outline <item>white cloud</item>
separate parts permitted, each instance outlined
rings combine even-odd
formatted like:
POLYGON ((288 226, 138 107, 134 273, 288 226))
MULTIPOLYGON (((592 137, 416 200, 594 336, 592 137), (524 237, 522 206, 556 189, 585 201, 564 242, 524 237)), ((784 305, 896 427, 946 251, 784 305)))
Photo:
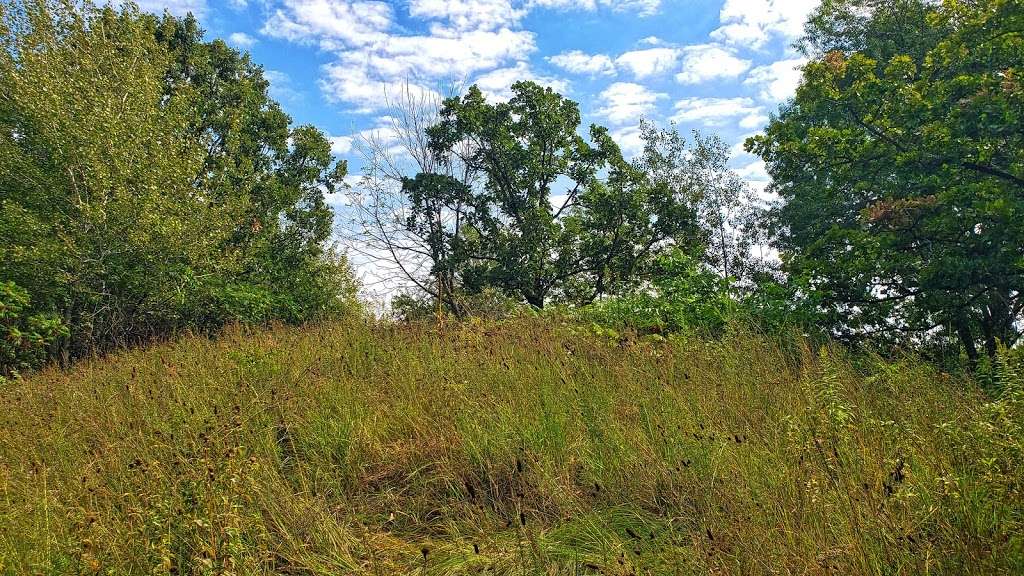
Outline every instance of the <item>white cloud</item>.
POLYGON ((743 84, 757 86, 760 91, 760 97, 766 101, 775 102, 781 102, 793 96, 802 77, 801 67, 807 62, 805 58, 797 58, 777 61, 771 64, 757 67, 752 70, 743 84))
POLYGON ((621 82, 615 82, 599 94, 598 100, 604 104, 596 113, 606 118, 613 124, 623 124, 636 121, 654 111, 658 100, 667 97, 666 94, 653 92, 641 85, 635 83, 621 82))
POLYGON ((321 89, 328 101, 354 105, 354 112, 369 113, 387 106, 388 96, 401 94, 405 90, 411 91, 415 99, 438 98, 437 92, 412 81, 406 81, 400 78, 387 78, 371 75, 366 67, 353 67, 341 62, 326 65, 322 68, 323 74, 319 83, 321 89))
POLYGON ((631 158, 640 154, 643 150, 645 144, 642 138, 642 133, 638 125, 627 126, 611 131, 611 135, 614 141, 619 145, 624 157, 631 158))
POLYGON ((722 78, 735 78, 750 68, 752 62, 737 57, 732 49, 714 44, 702 44, 684 47, 683 52, 682 70, 676 76, 676 80, 684 84, 698 84, 710 80, 722 78))
POLYGON ((638 43, 642 45, 647 45, 656 46, 660 45, 665 42, 656 36, 649 36, 640 40, 638 43))
POLYGON ((658 12, 662 0, 531 0, 526 3, 528 7, 539 7, 565 10, 570 9, 595 10, 599 4, 610 9, 615 12, 631 12, 643 17, 652 15, 658 12))
POLYGON ((697 122, 709 126, 721 126, 736 118, 743 117, 743 121, 762 113, 762 108, 755 105, 752 99, 743 97, 729 98, 695 98, 680 99, 675 105, 675 112, 671 120, 682 123, 697 122))
POLYGON ((607 6, 617 12, 629 12, 634 13, 640 16, 650 16, 658 12, 662 0, 601 0, 601 4, 607 6))
POLYGON ((636 78, 642 78, 666 72, 674 67, 679 57, 679 50, 672 48, 650 48, 641 50, 630 51, 622 54, 616 59, 615 63, 630 70, 636 78))
POLYGON ((447 82, 459 82, 483 72, 505 67, 514 67, 536 49, 533 32, 513 28, 525 11, 515 7, 507 0, 452 0, 414 0, 408 5, 409 17, 422 20, 428 25, 428 33, 410 34, 398 23, 391 7, 383 2, 343 0, 284 0, 284 4, 272 14, 263 27, 262 33, 296 42, 316 45, 321 49, 337 53, 337 60, 322 67, 321 88, 330 101, 354 106, 357 111, 370 112, 384 107, 383 90, 411 81, 420 91, 432 92, 422 86, 447 82))
POLYGON ((556 92, 563 94, 567 92, 569 87, 568 83, 562 79, 543 76, 535 74, 525 62, 517 62, 515 66, 493 70, 476 78, 475 83, 481 90, 487 98, 493 101, 506 101, 512 97, 511 86, 514 82, 521 80, 531 80, 542 86, 549 87, 556 92))
POLYGON ((765 161, 758 159, 748 164, 735 169, 736 174, 746 181, 759 181, 763 182, 770 181, 770 175, 767 173, 765 161))
POLYGON ((256 39, 242 32, 234 32, 228 36, 229 43, 244 49, 250 48, 257 43, 256 39))
POLYGON ((744 129, 757 129, 766 125, 770 118, 759 110, 746 116, 739 121, 739 126, 744 129))
POLYGON ((411 0, 409 7, 410 16, 432 20, 448 20, 451 26, 457 30, 474 30, 479 29, 490 30, 515 24, 525 15, 526 10, 514 8, 509 0, 411 0))
POLYGON ((183 16, 190 12, 197 16, 202 16, 207 12, 208 6, 206 0, 135 0, 141 10, 158 14, 162 14, 165 10, 176 16, 183 16))
POLYGON ((390 77, 420 76, 434 78, 466 76, 476 72, 500 66, 512 60, 521 60, 535 50, 533 34, 526 31, 515 31, 505 28, 496 31, 476 30, 452 36, 390 36, 386 42, 343 54, 343 61, 351 65, 365 65, 374 73, 390 77))
POLYGON ((794 40, 802 34, 803 25, 811 11, 820 4, 820 0, 726 0, 720 11, 720 27, 711 33, 712 39, 737 45, 747 46, 756 49, 760 48, 772 38, 777 36, 787 40, 794 40))
POLYGON ((262 28, 262 34, 301 43, 318 43, 324 49, 339 49, 347 45, 360 46, 387 40, 386 30, 391 26, 393 15, 389 5, 382 2, 335 0, 285 0, 284 5, 273 12, 262 28))
POLYGON ((578 50, 573 50, 545 58, 551 63, 569 72, 580 74, 586 74, 594 76, 599 75, 611 75, 615 73, 615 65, 607 55, 601 54, 590 55, 578 50))
MULTIPOLYGON (((280 0, 270 11, 261 32, 266 35, 308 45, 336 54, 335 60, 323 66, 319 85, 329 101, 350 106, 355 111, 367 113, 384 108, 383 89, 393 90, 407 80, 424 93, 435 93, 426 86, 449 82, 461 83, 474 77, 484 91, 496 98, 508 97, 508 86, 514 79, 533 79, 564 92, 568 87, 566 80, 536 75, 529 67, 528 57, 537 50, 534 33, 521 28, 521 22, 530 9, 537 7, 594 10, 601 8, 647 15, 660 8, 661 0, 410 0, 406 3, 389 3, 371 0, 280 0), (427 32, 410 32, 406 20, 414 20, 427 32)), ((677 63, 678 49, 661 47, 626 52, 617 61, 639 78, 668 71, 677 63)), ((550 63, 572 72, 596 76, 616 73, 616 61, 604 54, 590 55, 577 50, 548 57, 550 63)))
POLYGON ((538 7, 562 10, 575 9, 592 10, 596 9, 596 0, 530 0, 527 4, 529 8, 538 7))
POLYGON ((347 155, 352 149, 354 141, 353 136, 332 136, 327 138, 330 143, 332 154, 339 156, 347 155))

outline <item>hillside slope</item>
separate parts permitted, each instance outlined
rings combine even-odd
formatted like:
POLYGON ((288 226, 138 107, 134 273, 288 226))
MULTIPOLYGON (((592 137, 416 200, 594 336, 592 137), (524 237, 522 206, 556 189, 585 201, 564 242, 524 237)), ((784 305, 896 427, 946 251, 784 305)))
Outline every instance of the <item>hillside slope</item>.
POLYGON ((371 326, 355 323, 231 332, 216 340, 191 338, 80 364, 68 373, 52 369, 0 388, 0 574, 638 574, 1019 573, 1023 571, 1020 378, 997 401, 921 363, 862 359, 855 370, 839 351, 734 332, 719 341, 617 342, 552 322, 521 320, 500 324, 466 324, 443 329, 371 326))

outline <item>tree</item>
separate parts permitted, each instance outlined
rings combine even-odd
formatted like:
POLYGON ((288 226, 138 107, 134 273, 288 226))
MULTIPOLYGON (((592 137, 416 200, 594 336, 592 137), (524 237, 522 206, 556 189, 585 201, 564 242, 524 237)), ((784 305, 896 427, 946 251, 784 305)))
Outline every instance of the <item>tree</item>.
POLYGON ((978 345, 993 356, 1000 341, 1010 347, 1019 340, 1024 296, 1024 89, 1020 78, 1024 52, 1024 13, 1016 0, 901 1, 837 0, 825 2, 810 20, 803 46, 811 58, 796 96, 769 125, 764 135, 748 140, 748 149, 763 156, 782 202, 773 215, 786 269, 831 318, 838 334, 854 337, 885 334, 895 341, 956 335, 972 361, 979 359, 978 345))
POLYGON ((67 328, 55 314, 26 314, 25 310, 29 307, 30 299, 27 292, 12 282, 0 281, 0 384, 4 384, 4 378, 21 370, 38 366, 47 358, 50 348, 62 338, 67 336, 67 328))
POLYGON ((579 230, 560 218, 579 205, 581 193, 594 189, 597 172, 619 153, 604 127, 592 126, 590 134, 593 147, 575 132, 581 120, 576 104, 532 82, 517 82, 512 86, 513 96, 507 103, 489 104, 480 90, 473 85, 464 97, 445 100, 438 124, 427 129, 431 149, 446 158, 453 154, 472 171, 485 176, 466 225, 473 230, 462 247, 469 264, 463 272, 463 283, 471 292, 493 284, 529 303, 542 309, 549 297, 585 267, 577 248, 579 230), (552 206, 552 189, 560 178, 565 180, 568 189, 559 205, 552 206))
POLYGON ((761 205, 741 178, 727 167, 730 155, 728 146, 717 136, 705 136, 694 130, 690 145, 674 126, 660 130, 646 122, 641 122, 641 138, 645 144, 643 152, 633 163, 634 169, 646 179, 649 188, 664 187, 676 204, 693 212, 685 217, 695 222, 697 237, 690 240, 691 246, 703 248, 703 262, 722 277, 748 281, 763 268, 763 261, 752 257, 751 250, 755 242, 762 240, 758 233, 761 205))
POLYGON ((192 109, 186 127, 192 138, 205 144, 202 165, 195 175, 193 185, 203 190, 214 203, 235 206, 237 225, 223 250, 237 252, 242 270, 231 279, 232 293, 258 294, 268 301, 268 315, 295 321, 307 319, 334 306, 339 292, 350 292, 352 287, 322 285, 321 280, 337 276, 331 265, 347 266, 326 248, 333 230, 333 211, 325 204, 324 193, 332 193, 342 184, 348 168, 344 161, 335 163, 325 136, 311 125, 291 127, 291 119, 268 94, 269 86, 261 67, 253 63, 248 54, 239 52, 218 39, 203 42, 203 32, 192 15, 181 18, 166 14, 152 22, 157 41, 166 49, 172 59, 165 73, 164 94, 169 98, 188 101, 192 109))
POLYGON ((266 95, 267 84, 259 68, 221 42, 203 43, 193 20, 142 14, 131 4, 122 9, 48 0, 11 1, 0 5, 0 261, 0 277, 26 291, 25 317, 55 313, 67 330, 62 352, 68 358, 189 328, 212 329, 230 320, 303 320, 340 307, 353 292, 345 260, 326 247, 333 216, 323 197, 344 174, 344 165, 334 165, 326 138, 312 127, 289 128, 290 121, 266 95))
MULTIPOLYGON (((589 142, 577 133, 581 119, 576 103, 530 81, 512 84, 512 97, 508 102, 488 103, 479 88, 471 87, 465 96, 445 100, 438 123, 427 129, 431 149, 447 162, 457 161, 479 177, 480 184, 461 196, 464 232, 452 247, 464 290, 474 293, 493 286, 540 309, 553 299, 573 303, 585 303, 637 284, 656 253, 673 244, 690 246, 695 235, 695 217, 690 201, 693 190, 676 188, 668 180, 625 161, 605 127, 591 125, 589 142)), ((449 186, 443 192, 451 199, 453 187, 449 186)))
POLYGON ((396 93, 383 93, 382 98, 385 104, 384 124, 355 136, 354 149, 362 156, 363 172, 358 184, 349 190, 350 226, 345 231, 350 249, 375 264, 373 287, 383 285, 384 290, 405 289, 412 300, 423 297, 442 302, 447 309, 457 314, 462 313, 464 295, 461 290, 460 272, 451 256, 450 245, 458 243, 464 230, 465 211, 460 194, 439 194, 433 198, 416 193, 414 189, 428 184, 416 175, 429 174, 434 188, 446 179, 453 188, 472 187, 477 177, 453 157, 444 162, 429 146, 426 129, 438 122, 442 100, 437 93, 418 89, 406 82, 396 93))

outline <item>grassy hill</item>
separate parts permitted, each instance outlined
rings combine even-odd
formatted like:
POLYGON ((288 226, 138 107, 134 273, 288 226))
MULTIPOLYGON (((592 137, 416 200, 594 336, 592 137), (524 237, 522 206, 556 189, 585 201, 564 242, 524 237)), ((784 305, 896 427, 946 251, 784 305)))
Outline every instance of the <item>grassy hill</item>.
POLYGON ((913 360, 848 359, 839 349, 814 347, 797 339, 775 341, 737 330, 717 341, 619 342, 551 321, 521 320, 434 328, 373 326, 356 322, 252 331, 237 329, 215 340, 191 338, 82 363, 66 373, 55 369, 0 386, 0 573, 5 574, 743 574, 1017 574, 1024 570, 1022 467, 1023 380, 1004 367, 1002 395, 984 395, 972 384, 913 360))

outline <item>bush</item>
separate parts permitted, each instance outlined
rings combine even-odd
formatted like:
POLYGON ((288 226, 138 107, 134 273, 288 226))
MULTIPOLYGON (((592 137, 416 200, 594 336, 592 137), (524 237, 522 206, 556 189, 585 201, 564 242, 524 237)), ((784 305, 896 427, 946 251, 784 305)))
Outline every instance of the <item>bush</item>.
POLYGON ((631 293, 609 298, 581 308, 573 314, 579 318, 613 330, 632 329, 642 333, 680 332, 720 333, 727 321, 737 310, 736 303, 730 294, 729 282, 706 268, 695 258, 680 251, 674 251, 657 258, 654 279, 651 284, 631 293))
POLYGON ((59 317, 52 314, 27 314, 31 299, 26 291, 10 281, 0 281, 0 378, 16 374, 21 370, 37 367, 45 360, 51 347, 61 339, 68 336, 68 330, 59 317))

